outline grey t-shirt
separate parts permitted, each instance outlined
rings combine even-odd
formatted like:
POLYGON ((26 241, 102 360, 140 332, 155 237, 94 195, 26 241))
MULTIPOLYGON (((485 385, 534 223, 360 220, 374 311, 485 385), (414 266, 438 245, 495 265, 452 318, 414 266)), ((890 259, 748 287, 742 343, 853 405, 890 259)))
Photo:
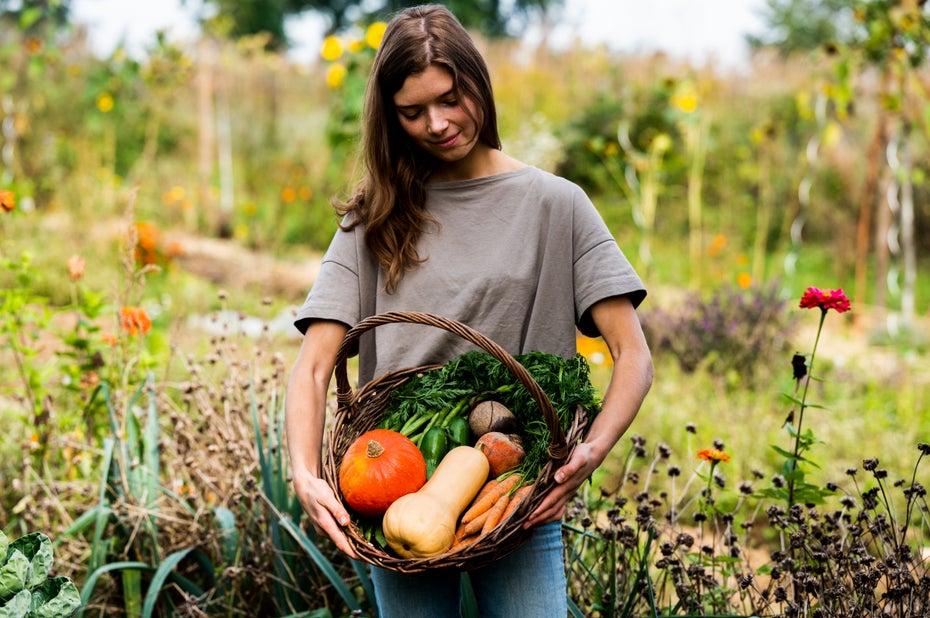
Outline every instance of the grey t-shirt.
MULTIPOLYGON (((392 295, 385 292, 383 273, 366 249, 361 225, 348 232, 338 230, 324 258, 320 272, 294 322, 303 333, 313 319, 337 320, 351 326, 367 316, 392 311, 420 311, 444 316, 471 326, 514 355, 536 350, 569 357, 575 353, 576 327, 589 336, 599 335, 588 311, 598 300, 626 294, 637 307, 646 295, 645 288, 588 197, 577 185, 534 167, 529 167, 477 179, 430 184, 428 188, 427 210, 439 223, 428 227, 418 244, 419 255, 427 260, 406 274, 392 295)), ((359 383, 392 370, 445 362, 475 346, 444 330, 430 326, 406 324, 386 324, 371 330, 359 340, 359 383)))

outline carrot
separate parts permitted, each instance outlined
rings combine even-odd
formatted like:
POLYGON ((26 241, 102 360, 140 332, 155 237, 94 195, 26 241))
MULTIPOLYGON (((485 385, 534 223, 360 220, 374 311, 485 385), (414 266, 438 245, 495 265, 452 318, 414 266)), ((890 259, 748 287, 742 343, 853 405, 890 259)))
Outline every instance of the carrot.
POLYGON ((511 496, 505 492, 494 504, 491 508, 487 511, 488 515, 482 527, 481 534, 486 534, 496 526, 501 520, 502 516, 511 500, 511 496))
POLYGON ((481 495, 480 499, 476 497, 472 504, 464 514, 461 519, 462 523, 468 523, 476 517, 490 509, 497 501, 500 497, 508 493, 516 487, 522 481, 522 477, 518 474, 513 474, 498 482, 487 492, 481 495))
POLYGON ((462 522, 459 527, 462 532, 462 536, 469 536, 475 534, 480 533, 490 513, 490 509, 478 515, 468 522, 462 522))
POLYGON ((489 494, 497 489, 501 482, 496 479, 492 479, 484 484, 471 502, 471 504, 462 516, 462 522, 467 523, 473 519, 477 512, 473 513, 471 508, 480 502, 489 494))
POLYGON ((507 519, 531 493, 534 487, 535 486, 532 484, 522 486, 515 491, 501 518, 502 521, 507 519))
POLYGON ((473 543, 480 537, 480 534, 473 534, 475 535, 463 536, 456 539, 448 551, 454 551, 464 547, 473 543))

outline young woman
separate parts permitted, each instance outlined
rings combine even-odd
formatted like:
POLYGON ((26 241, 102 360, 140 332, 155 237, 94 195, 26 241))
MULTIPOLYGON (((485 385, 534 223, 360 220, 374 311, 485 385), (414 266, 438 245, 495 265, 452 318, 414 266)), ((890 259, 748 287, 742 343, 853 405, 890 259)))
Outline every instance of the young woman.
MULTIPOLYGON (((569 357, 575 354, 576 329, 605 340, 615 364, 600 412, 586 437, 556 474, 557 485, 524 524, 535 529, 531 540, 514 553, 469 575, 483 616, 541 618, 567 615, 567 602, 560 525, 566 503, 603 460, 630 425, 652 383, 652 361, 635 310, 647 292, 586 195, 578 186, 502 153, 490 79, 484 59, 456 18, 442 6, 424 6, 403 10, 390 21, 373 66, 366 96, 363 132, 364 176, 351 199, 340 206, 345 216, 323 260, 321 271, 295 321, 305 336, 288 385, 286 427, 296 493, 313 524, 349 555, 355 557, 341 529, 350 517, 321 476, 321 456, 327 393, 338 348, 348 328, 367 316, 392 311, 420 311, 447 316, 477 329, 514 355, 537 350, 569 357)), ((395 369, 445 362, 467 350, 470 344, 443 330, 421 325, 389 324, 365 333, 359 343, 359 384, 395 369)), ((378 615, 433 618, 459 615, 459 573, 402 574, 372 567, 378 615)))

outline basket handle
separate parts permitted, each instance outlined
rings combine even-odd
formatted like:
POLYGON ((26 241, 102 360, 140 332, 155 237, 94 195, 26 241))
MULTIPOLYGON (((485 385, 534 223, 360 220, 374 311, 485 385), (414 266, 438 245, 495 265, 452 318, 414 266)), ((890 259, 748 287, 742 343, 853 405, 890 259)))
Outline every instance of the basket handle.
POLYGON ((545 392, 522 365, 515 360, 507 351, 476 330, 458 321, 432 314, 420 312, 400 312, 396 311, 378 314, 364 319, 348 331, 338 351, 334 371, 337 387, 337 398, 340 406, 349 404, 354 397, 347 373, 347 360, 357 341, 363 333, 377 326, 392 323, 404 323, 419 324, 437 327, 457 335, 480 347, 505 365, 520 383, 524 385, 538 405, 551 434, 551 442, 548 449, 549 458, 560 462, 565 460, 569 453, 564 432, 557 414, 545 392))

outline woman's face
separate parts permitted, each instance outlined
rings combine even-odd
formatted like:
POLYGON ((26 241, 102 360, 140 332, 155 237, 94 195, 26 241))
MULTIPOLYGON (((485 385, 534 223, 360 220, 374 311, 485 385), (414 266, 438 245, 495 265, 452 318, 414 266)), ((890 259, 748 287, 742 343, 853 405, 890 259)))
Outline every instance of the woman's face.
POLYGON ((431 65, 421 73, 410 75, 404 82, 403 86, 393 97, 400 125, 418 146, 444 163, 451 164, 460 163, 470 155, 479 139, 480 128, 473 118, 477 116, 475 103, 467 98, 459 98, 455 92, 451 73, 443 66, 431 65))

